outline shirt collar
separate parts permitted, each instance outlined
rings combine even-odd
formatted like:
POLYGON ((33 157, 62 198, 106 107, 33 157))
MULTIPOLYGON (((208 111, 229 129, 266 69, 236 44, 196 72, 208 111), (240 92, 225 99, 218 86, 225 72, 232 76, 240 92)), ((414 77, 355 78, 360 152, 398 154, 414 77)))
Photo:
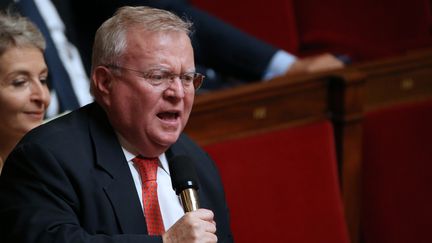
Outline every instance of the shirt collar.
MULTIPOLYGON (((160 167, 169 175, 170 175, 168 163, 165 153, 163 153, 158 157, 159 163, 159 167, 160 167)), ((126 159, 129 163, 133 163, 132 159, 134 159, 139 154, 134 154, 130 152, 122 146, 123 147, 121 147, 126 159)))

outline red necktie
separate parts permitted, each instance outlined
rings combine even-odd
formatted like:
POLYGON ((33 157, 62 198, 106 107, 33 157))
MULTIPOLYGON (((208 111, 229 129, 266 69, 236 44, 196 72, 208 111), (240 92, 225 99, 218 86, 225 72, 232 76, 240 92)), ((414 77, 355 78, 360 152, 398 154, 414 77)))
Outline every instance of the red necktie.
POLYGON ((142 182, 142 199, 144 211, 144 214, 146 221, 148 233, 150 235, 162 235, 164 232, 164 227, 159 205, 158 201, 157 188, 157 180, 158 159, 149 159, 137 156, 132 160, 138 167, 140 174, 142 182))

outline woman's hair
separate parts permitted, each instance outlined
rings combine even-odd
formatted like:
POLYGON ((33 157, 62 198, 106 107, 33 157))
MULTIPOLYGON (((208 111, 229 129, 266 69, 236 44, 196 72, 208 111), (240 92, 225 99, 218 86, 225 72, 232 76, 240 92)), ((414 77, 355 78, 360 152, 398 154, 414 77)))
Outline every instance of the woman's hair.
POLYGON ((141 29, 152 32, 167 31, 178 31, 183 32, 190 36, 192 23, 186 20, 184 20, 169 11, 142 6, 138 7, 132 7, 126 6, 117 10, 113 17, 104 22, 97 31, 93 47, 92 64, 92 69, 99 65, 105 65, 109 64, 114 65, 118 65, 118 61, 127 45, 126 36, 126 32, 130 29, 134 28, 141 29))
POLYGON ((46 46, 44 37, 37 27, 29 20, 27 18, 23 17, 16 13, 11 13, 13 12, 9 10, 4 12, 0 12, 0 55, 2 55, 5 51, 11 47, 35 47, 39 49, 44 52, 46 46))

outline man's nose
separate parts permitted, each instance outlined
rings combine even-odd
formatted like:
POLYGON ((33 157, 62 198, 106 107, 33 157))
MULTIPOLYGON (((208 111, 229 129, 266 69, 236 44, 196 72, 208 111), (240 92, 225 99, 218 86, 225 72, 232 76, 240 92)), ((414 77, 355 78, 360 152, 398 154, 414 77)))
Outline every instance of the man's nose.
POLYGON ((185 90, 182 81, 179 76, 173 76, 170 81, 171 81, 167 91, 172 91, 167 93, 170 94, 176 97, 183 98, 185 94, 185 90))

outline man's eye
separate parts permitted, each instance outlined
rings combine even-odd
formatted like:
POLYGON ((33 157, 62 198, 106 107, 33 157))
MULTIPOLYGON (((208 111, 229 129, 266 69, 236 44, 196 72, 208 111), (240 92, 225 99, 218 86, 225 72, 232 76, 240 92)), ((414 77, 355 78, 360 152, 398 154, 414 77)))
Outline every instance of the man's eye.
POLYGON ((169 79, 171 74, 169 72, 157 71, 158 72, 153 72, 149 74, 149 78, 153 80, 162 81, 168 79, 169 79))
POLYGON ((150 74, 149 77, 150 79, 155 80, 162 80, 164 79, 164 75, 162 74, 150 74))
POLYGON ((193 74, 185 74, 181 76, 181 78, 184 82, 188 83, 188 84, 193 82, 194 78, 195 75, 193 74))

